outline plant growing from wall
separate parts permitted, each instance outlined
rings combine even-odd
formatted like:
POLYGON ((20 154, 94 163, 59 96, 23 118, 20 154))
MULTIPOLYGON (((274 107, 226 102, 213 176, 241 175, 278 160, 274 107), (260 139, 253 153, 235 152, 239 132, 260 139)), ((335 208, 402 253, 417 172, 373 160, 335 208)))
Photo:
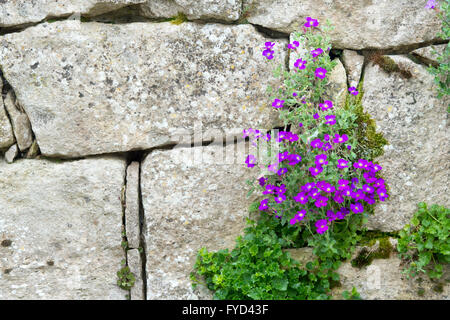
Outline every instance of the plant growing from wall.
POLYGON ((429 206, 425 203, 418 203, 418 210, 414 215, 411 221, 411 225, 407 225, 399 233, 400 237, 397 248, 399 252, 399 256, 405 260, 408 266, 404 271, 408 276, 416 276, 421 273, 425 273, 431 278, 441 278, 443 271, 443 264, 450 264, 450 240, 449 236, 450 228, 450 209, 436 205, 429 206))
MULTIPOLYGON (((200 250, 195 267, 196 274, 191 274, 194 285, 200 282, 198 275, 203 277, 208 288, 215 292, 216 299, 325 299, 330 297, 330 288, 339 281, 339 275, 335 272, 342 260, 350 258, 354 248, 360 237, 358 234, 376 202, 387 200, 388 194, 384 180, 379 175, 381 166, 372 160, 387 141, 375 132, 373 121, 362 111, 359 88, 349 87, 350 94, 345 107, 335 107, 332 101, 323 98, 328 83, 327 76, 336 64, 330 57, 330 39, 327 35, 332 28, 328 23, 318 31, 318 21, 308 17, 302 32, 295 33, 293 42, 287 46, 298 56, 291 71, 282 71, 281 65, 274 70, 274 76, 282 78, 282 85, 276 89, 268 88, 268 92, 272 94, 272 106, 278 110, 285 127, 281 131, 262 132, 251 128, 244 131, 244 137, 249 137, 253 145, 276 141, 279 150, 268 149, 268 154, 258 160, 255 155, 249 154, 246 160, 247 167, 259 166, 265 173, 250 183, 253 189, 260 192, 262 200, 251 205, 250 211, 260 211, 260 218, 251 222, 243 237, 238 238, 236 247, 231 251, 209 252, 205 249, 200 250), (312 247, 316 259, 301 267, 282 249, 305 247, 312 247), (365 129, 361 130, 362 123, 365 129)), ((276 53, 275 43, 266 42, 262 55, 270 61, 276 53)), ((356 290, 347 297, 358 297, 356 290)))
MULTIPOLYGON (((441 98, 450 94, 449 86, 450 84, 450 46, 448 42, 442 54, 443 55, 438 56, 437 61, 439 64, 437 67, 429 66, 428 71, 435 76, 435 82, 437 86, 438 97, 441 98)), ((450 38, 450 0, 442 0, 440 3, 439 15, 442 21, 442 27, 441 32, 437 34, 442 39, 448 41, 450 38)), ((432 9, 436 9, 437 4, 436 1, 429 1, 426 8, 432 9)), ((433 50, 433 54, 437 55, 439 53, 433 50)))

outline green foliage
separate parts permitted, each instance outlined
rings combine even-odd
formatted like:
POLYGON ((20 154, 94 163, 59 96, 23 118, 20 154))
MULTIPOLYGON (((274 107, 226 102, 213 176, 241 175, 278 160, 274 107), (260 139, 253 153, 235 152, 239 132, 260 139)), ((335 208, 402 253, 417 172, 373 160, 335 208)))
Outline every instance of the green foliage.
POLYGON ((344 298, 344 299, 349 300, 361 300, 361 298, 355 287, 353 287, 351 293, 347 292, 349 291, 344 291, 342 294, 344 298))
POLYGON ((122 289, 126 290, 130 290, 134 285, 135 281, 135 277, 133 273, 130 270, 128 266, 124 266, 124 267, 120 269, 117 273, 118 278, 117 285, 122 289))
MULTIPOLYGON (((202 283, 200 279, 204 279, 207 287, 213 291, 215 299, 329 299, 332 286, 339 284, 339 276, 336 272, 342 261, 351 257, 356 245, 361 239, 361 230, 370 212, 370 206, 366 203, 364 212, 357 214, 348 214, 345 218, 331 219, 327 222, 329 229, 323 233, 317 233, 315 223, 319 220, 328 219, 327 210, 337 211, 343 207, 348 208, 351 200, 347 199, 342 202, 330 201, 326 208, 319 208, 310 203, 304 206, 309 212, 302 220, 291 225, 291 220, 302 207, 292 199, 299 191, 299 186, 319 180, 308 173, 308 167, 314 167, 318 150, 310 148, 310 142, 318 137, 324 142, 326 134, 332 137, 337 133, 348 135, 348 141, 344 144, 336 144, 327 154, 328 165, 324 166, 319 178, 336 186, 340 179, 351 180, 358 177, 357 189, 362 187, 363 171, 350 168, 337 169, 338 159, 344 159, 352 163, 361 158, 371 161, 382 152, 384 146, 387 142, 381 134, 376 133, 374 122, 361 106, 361 96, 349 97, 344 108, 336 107, 330 110, 322 110, 318 105, 322 102, 328 80, 319 78, 314 74, 318 67, 324 68, 330 73, 336 64, 328 55, 331 45, 327 33, 332 29, 328 22, 321 30, 309 30, 305 33, 294 33, 294 40, 299 41, 300 45, 308 50, 321 48, 324 53, 307 63, 305 69, 288 72, 280 64, 274 71, 274 76, 282 78, 282 85, 277 88, 267 88, 274 98, 286 100, 279 113, 286 127, 291 126, 291 131, 298 135, 298 140, 289 144, 280 144, 280 150, 267 149, 267 162, 272 163, 273 153, 284 152, 301 155, 301 164, 290 166, 285 163, 280 163, 280 167, 288 167, 289 173, 280 178, 277 174, 267 176, 267 184, 276 185, 285 184, 287 199, 281 203, 270 202, 270 210, 264 211, 256 221, 251 221, 251 226, 245 230, 245 235, 238 238, 235 248, 230 252, 226 249, 211 253, 205 249, 200 250, 191 278, 194 286, 202 283), (312 247, 316 259, 301 267, 282 249, 312 247), (323 122, 324 116, 334 114, 337 120, 333 126, 323 122), (322 120, 317 120, 312 116, 317 112, 322 120), (301 98, 308 102, 302 105, 301 98), (292 95, 297 92, 297 99, 292 95)), ((255 179, 247 182, 250 187, 249 197, 254 190, 262 191, 255 179)), ((250 207, 250 212, 259 212, 259 202, 253 202, 250 207)), ((347 297, 355 299, 359 297, 355 289, 347 297)), ((273 131, 271 136, 276 137, 273 131)))
POLYGON ((404 272, 409 276, 415 276, 421 273, 426 273, 431 278, 438 278, 442 277, 443 265, 441 264, 450 262, 450 241, 449 237, 450 225, 450 209, 436 205, 429 207, 424 203, 419 203, 417 211, 411 221, 411 225, 407 225, 399 233, 400 238, 397 246, 400 257, 407 261, 408 266, 404 272))
MULTIPOLYGON (((257 222, 250 221, 251 226, 245 230, 245 236, 238 238, 236 247, 230 252, 226 250, 221 250, 217 252, 208 252, 204 247, 199 251, 195 267, 196 273, 191 274, 194 288, 197 283, 201 283, 197 278, 201 275, 206 281, 207 287, 215 292, 214 298, 231 300, 254 299, 258 300, 313 299, 328 299, 329 281, 331 274, 318 270, 310 270, 299 267, 297 262, 290 257, 289 253, 283 251, 282 248, 288 245, 287 241, 277 235, 273 228, 278 224, 275 218, 265 216, 257 222)), ((314 269, 313 264, 310 269, 314 269)))
POLYGON ((188 21, 188 20, 185 14, 181 12, 180 12, 174 17, 169 19, 170 23, 177 25, 179 25, 183 23, 188 21))
MULTIPOLYGON (((447 44, 442 55, 437 58, 438 65, 437 67, 431 66, 428 69, 429 72, 435 76, 435 82, 438 87, 437 89, 438 93, 438 98, 441 98, 450 94, 450 88, 449 90, 450 80, 450 43, 447 44)), ((439 15, 442 21, 442 27, 441 32, 437 35, 442 39, 448 41, 450 38, 450 0, 440 0, 441 5, 439 15)), ((433 54, 437 54, 436 50, 433 50, 433 54)))
POLYGON ((371 248, 363 247, 356 257, 351 261, 352 266, 356 268, 362 268, 371 264, 374 259, 388 259, 394 249, 388 237, 377 240, 379 244, 377 249, 371 251, 371 248))

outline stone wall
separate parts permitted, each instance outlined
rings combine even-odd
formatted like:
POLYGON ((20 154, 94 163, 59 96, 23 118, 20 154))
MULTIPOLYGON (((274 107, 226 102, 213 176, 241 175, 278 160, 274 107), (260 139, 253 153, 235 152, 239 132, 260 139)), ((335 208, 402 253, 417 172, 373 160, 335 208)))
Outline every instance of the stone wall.
MULTIPOLYGON (((435 10, 425 9, 425 1, 343 0, 334 1, 318 0, 94 0, 72 1, 41 0, 25 1, 0 1, 0 261, 0 299, 125 299, 128 293, 131 299, 208 299, 212 295, 203 289, 192 290, 189 278, 198 249, 204 246, 214 250, 233 247, 235 238, 242 233, 248 212, 247 186, 244 181, 258 174, 244 166, 246 144, 241 138, 242 130, 250 127, 271 129, 281 125, 265 91, 266 85, 277 86, 279 82, 272 75, 272 66, 261 54, 265 41, 276 41, 277 53, 273 61, 286 69, 292 64, 286 46, 292 33, 300 28, 308 15, 336 26, 332 34, 333 54, 338 63, 332 73, 329 94, 334 101, 344 99, 348 86, 356 86, 364 78, 364 107, 377 122, 378 129, 390 142, 379 160, 392 193, 388 201, 378 206, 368 225, 371 230, 392 231, 401 229, 413 215, 417 203, 423 201, 448 206, 449 138, 447 107, 450 101, 437 99, 433 78, 425 68, 437 60, 430 48, 442 50, 446 44, 436 36, 441 26, 435 10), (367 57, 375 52, 388 56, 413 75, 408 79, 385 72, 367 57), (125 263, 137 277, 131 293, 118 288, 116 273, 125 263), (175 24, 167 19, 177 15, 182 24, 175 24), (121 241, 127 241, 127 252, 121 248, 121 241)), ((411 284, 399 279, 401 267, 397 261, 379 264, 385 278, 379 289, 362 291, 362 297, 370 299, 421 298, 411 284)), ((345 286, 362 286, 362 271, 343 266, 345 286)), ((449 298, 447 287, 442 294, 423 296, 432 299, 449 298)))

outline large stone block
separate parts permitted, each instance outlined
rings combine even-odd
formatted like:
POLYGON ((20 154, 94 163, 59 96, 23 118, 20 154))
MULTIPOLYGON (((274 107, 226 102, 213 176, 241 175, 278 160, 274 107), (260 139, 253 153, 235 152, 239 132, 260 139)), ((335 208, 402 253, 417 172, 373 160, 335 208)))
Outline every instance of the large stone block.
POLYGON ((449 143, 450 139, 450 132, 448 124, 447 107, 449 103, 448 99, 438 99, 432 75, 428 73, 425 67, 415 63, 403 56, 389 56, 400 68, 411 72, 412 77, 408 79, 402 78, 399 73, 388 74, 377 65, 370 63, 366 66, 363 88, 364 92, 363 103, 364 108, 376 121, 378 131, 383 133, 389 144, 385 149, 384 155, 376 159, 383 168, 382 174, 390 188, 390 198, 376 206, 374 215, 369 218, 369 228, 387 231, 399 230, 409 222, 417 208, 418 202, 434 203, 450 207, 450 201, 448 185, 448 175, 450 163, 449 143))
POLYGON ((253 176, 252 171, 245 167, 243 153, 234 154, 234 144, 226 147, 211 145, 206 147, 182 148, 165 151, 154 151, 145 158, 142 168, 142 191, 146 225, 145 231, 147 260, 147 299, 208 299, 212 297, 210 292, 193 291, 189 277, 196 259, 199 248, 206 247, 210 250, 233 248, 237 237, 243 232, 250 202, 246 197, 248 189, 245 180, 253 176), (225 150, 227 159, 236 160, 223 162, 223 154, 225 150))
POLYGON ((221 0, 150 0, 140 6, 142 12, 144 16, 155 18, 160 18, 164 17, 167 18, 175 16, 180 12, 185 14, 189 20, 200 19, 213 19, 227 21, 233 21, 238 19, 239 17, 242 4, 242 0, 229 0, 225 1, 221 0))
POLYGON ((5 1, 0 1, 0 27, 7 27, 24 25, 39 22, 47 18, 56 17, 66 17, 75 14, 80 14, 89 16, 102 14, 111 11, 116 10, 129 5, 143 3, 147 0, 67 0, 63 1, 53 0, 35 0, 31 1, 15 0, 9 0, 5 1))
POLYGON ((99 158, 59 163, 46 160, 19 160, 10 165, 0 160, 0 299, 124 299, 126 293, 117 286, 117 273, 125 256, 121 247, 122 209, 120 198, 120 191, 124 182, 125 168, 125 161, 117 158, 99 158))
POLYGON ((308 1, 300 0, 244 0, 244 7, 248 7, 248 22, 286 33, 298 32, 305 23, 305 17, 311 17, 319 20, 319 23, 324 24, 328 18, 335 28, 331 35, 334 48, 351 49, 376 48, 383 49, 406 46, 438 39, 437 34, 441 28, 441 21, 436 10, 425 9, 425 4, 423 0, 400 0, 396 1, 378 0, 337 0, 333 1, 325 0, 308 1))
MULTIPOLYGON (((245 127, 273 127, 279 124, 277 113, 272 107, 265 90, 268 84, 274 86, 280 82, 272 77, 272 66, 262 54, 262 48, 267 40, 250 25, 229 25, 184 23, 178 26, 170 23, 134 23, 117 25, 71 21, 49 23, 44 23, 19 33, 8 34, 0 38, 0 57, 5 77, 14 88, 19 102, 28 115, 42 154, 48 156, 70 157, 150 148, 180 141, 180 135, 190 137, 194 131, 194 123, 201 123, 205 137, 212 130, 225 130, 237 128, 234 133, 241 133, 245 127)), ((274 63, 284 63, 287 51, 283 50, 276 55, 274 63)))

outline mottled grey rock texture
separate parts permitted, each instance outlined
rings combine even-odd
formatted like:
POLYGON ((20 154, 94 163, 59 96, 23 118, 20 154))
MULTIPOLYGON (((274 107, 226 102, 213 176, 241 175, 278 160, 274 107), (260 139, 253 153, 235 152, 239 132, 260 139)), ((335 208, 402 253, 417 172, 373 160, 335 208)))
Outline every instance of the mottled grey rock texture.
POLYGON ((0 80, 0 149, 5 149, 10 147, 15 141, 14 135, 13 134, 12 127, 4 106, 3 99, 1 95, 2 90, 3 86, 1 78, 0 80))
POLYGON ((18 156, 19 152, 19 150, 17 144, 13 144, 5 153, 5 161, 8 163, 12 163, 17 156, 18 156))
POLYGON ((24 151, 30 147, 33 141, 31 126, 28 118, 20 106, 17 102, 14 93, 11 91, 9 91, 6 96, 4 100, 4 104, 9 115, 16 140, 18 146, 21 151, 24 151))
MULTIPOLYGON (((49 156, 70 157, 150 148, 170 143, 178 143, 181 136, 185 137, 194 134, 194 123, 200 123, 205 136, 213 129, 232 130, 239 135, 245 127, 273 127, 279 124, 278 116, 271 104, 265 90, 268 84, 275 86, 278 82, 272 75, 272 66, 262 54, 262 47, 268 39, 262 36, 250 25, 230 25, 184 23, 178 26, 170 23, 136 23, 117 25, 71 21, 61 21, 29 28, 19 33, 8 34, 0 38, 0 57, 5 77, 13 87, 19 101, 28 115, 42 154, 49 156)), ((285 62, 286 51, 279 51, 273 63, 285 62)))
POLYGON ((377 65, 371 63, 366 67, 363 86, 364 96, 362 101, 364 108, 376 120, 378 131, 383 133, 390 144, 385 147, 384 155, 376 159, 383 168, 382 173, 390 188, 390 197, 384 202, 378 204, 375 210, 375 215, 370 217, 368 227, 385 231, 399 230, 409 222, 417 208, 419 202, 435 203, 449 207, 450 203, 448 184, 448 174, 450 166, 450 156, 449 149, 450 133, 447 114, 448 99, 438 99, 432 75, 428 73, 425 67, 415 63, 403 56, 389 56, 400 68, 411 71, 412 77, 404 80, 398 73, 387 74, 377 65))
POLYGON ((418 57, 426 63, 428 64, 437 65, 439 64, 437 60, 438 57, 442 56, 445 50, 449 45, 448 42, 447 44, 435 45, 420 48, 413 51, 412 50, 412 54, 418 57))
POLYGON ((135 278, 135 282, 134 286, 130 289, 130 300, 145 300, 144 291, 144 285, 142 275, 142 262, 140 254, 138 249, 131 249, 127 251, 127 260, 130 271, 134 274, 135 278))
POLYGON ((58 162, 43 160, 19 160, 12 164, 0 163, 0 240, 3 244, 0 248, 0 299, 125 299, 125 292, 116 285, 118 271, 125 256, 121 245, 122 211, 120 200, 120 192, 125 176, 125 161, 117 158, 92 158, 87 160, 64 162, 58 162))
POLYGON ((325 0, 310 1, 298 0, 244 0, 244 6, 249 8, 247 20, 251 23, 286 33, 290 33, 301 30, 307 16, 319 20, 319 23, 324 24, 328 18, 335 29, 331 34, 333 47, 344 49, 383 48, 401 47, 437 39, 437 34, 441 28, 441 22, 436 10, 425 9, 424 0, 399 0, 395 1, 379 0, 337 0, 333 1, 325 0))
POLYGON ((343 50, 341 58, 344 66, 347 73, 349 87, 357 87, 359 83, 361 76, 363 66, 364 62, 364 56, 360 55, 355 51, 351 50, 343 50))
POLYGON ((133 162, 128 166, 127 171, 126 196, 125 218, 126 234, 129 248, 139 248, 140 240, 140 230, 139 207, 139 162, 133 162))
POLYGON ((198 250, 203 247, 213 250, 233 248, 237 237, 241 234, 244 228, 250 202, 246 197, 248 186, 245 181, 253 176, 252 171, 243 165, 245 158, 243 153, 234 154, 234 145, 226 147, 211 145, 206 147, 178 148, 173 150, 152 152, 145 159, 142 166, 142 191, 146 225, 145 233, 147 250, 147 299, 211 299, 211 292, 193 291, 189 277, 196 259, 198 250), (235 159, 233 162, 224 163, 224 154, 230 159, 235 159))
POLYGON ((98 15, 121 8, 128 5, 135 4, 144 3, 146 0, 66 0, 62 1, 54 0, 34 0, 30 1, 16 0, 8 0, 4 1, 0 1, 0 27, 8 27, 21 25, 39 22, 47 18, 56 17, 66 17, 75 14, 80 14, 89 16, 98 15))
MULTIPOLYGON (((370 265, 361 268, 353 267, 350 261, 343 263, 337 271, 340 275, 341 286, 333 289, 333 294, 335 298, 342 299, 342 293, 345 289, 350 292, 354 286, 363 300, 446 300, 450 299, 450 286, 446 283, 446 279, 450 279, 450 268, 444 267, 444 273, 442 277, 439 281, 429 279, 427 275, 423 274, 415 278, 408 278, 403 272, 406 265, 398 258, 398 254, 395 249, 387 259, 374 259, 370 265), (442 286, 442 293, 435 290, 440 286, 442 286)), ((362 247, 358 247, 354 253, 352 258, 356 258, 362 249, 362 247)), ((373 246, 366 249, 369 251, 377 249, 378 243, 373 246)), ((391 243, 395 246, 395 239, 390 239, 391 243)))
POLYGON ((233 21, 238 19, 239 17, 242 4, 242 0, 149 0, 144 4, 140 5, 143 15, 149 17, 156 18, 160 18, 164 17, 167 18, 175 16, 179 13, 184 13, 189 20, 200 19, 213 19, 227 21, 233 21))

